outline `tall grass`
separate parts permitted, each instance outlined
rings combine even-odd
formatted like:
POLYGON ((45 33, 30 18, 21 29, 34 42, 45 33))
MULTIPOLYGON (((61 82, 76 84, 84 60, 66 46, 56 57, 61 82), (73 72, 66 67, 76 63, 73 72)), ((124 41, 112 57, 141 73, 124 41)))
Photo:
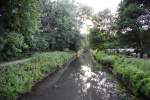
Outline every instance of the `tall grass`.
POLYGON ((131 61, 135 66, 136 64, 136 67, 144 71, 145 72, 149 72, 150 74, 150 60, 138 59, 130 59, 132 58, 128 59, 129 63, 131 61))
POLYGON ((31 59, 31 60, 24 63, 12 65, 4 66, 0 66, 0 100, 11 100, 15 99, 18 93, 23 93, 27 91, 30 91, 35 82, 41 79, 49 73, 54 71, 59 68, 70 59, 73 55, 72 53, 62 52, 49 52, 47 53, 43 53, 34 55, 31 59))
POLYGON ((99 51, 94 54, 94 55, 97 61, 103 65, 103 66, 112 67, 112 71, 117 77, 119 79, 126 85, 128 89, 129 89, 137 96, 143 96, 148 99, 150 99, 150 62, 148 60, 136 59, 127 58, 123 56, 119 55, 120 56, 112 55, 107 55, 106 53, 99 51))

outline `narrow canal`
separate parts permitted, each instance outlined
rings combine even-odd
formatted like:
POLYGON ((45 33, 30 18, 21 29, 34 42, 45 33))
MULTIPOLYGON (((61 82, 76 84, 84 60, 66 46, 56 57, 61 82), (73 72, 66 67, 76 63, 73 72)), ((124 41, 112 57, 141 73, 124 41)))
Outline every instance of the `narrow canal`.
POLYGON ((137 100, 132 95, 128 94, 126 90, 122 88, 122 87, 116 79, 108 72, 104 70, 96 71, 93 70, 94 66, 93 60, 91 55, 89 51, 86 51, 77 59, 70 64, 69 67, 66 71, 57 82, 53 84, 49 84, 50 82, 50 80, 48 80, 39 85, 35 90, 28 94, 23 96, 24 97, 19 98, 19 100, 137 100))

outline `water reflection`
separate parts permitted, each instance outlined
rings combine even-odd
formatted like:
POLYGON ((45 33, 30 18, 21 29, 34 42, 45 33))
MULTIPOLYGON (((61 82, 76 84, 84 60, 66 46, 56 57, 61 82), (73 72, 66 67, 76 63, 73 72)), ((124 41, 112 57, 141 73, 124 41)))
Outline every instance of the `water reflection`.
POLYGON ((73 62, 72 62, 68 68, 58 81, 54 84, 51 85, 51 77, 48 79, 38 87, 38 91, 32 93, 24 99, 22 100, 50 100, 48 99, 55 100, 98 100, 138 100, 136 99, 131 99, 129 94, 128 96, 125 91, 121 91, 117 88, 119 87, 119 83, 113 78, 110 78, 111 75, 108 73, 104 71, 99 71, 97 72, 93 71, 93 68, 94 64, 91 58, 90 53, 83 53, 80 57, 73 62))
POLYGON ((114 78, 112 77, 111 79, 111 75, 108 73, 104 71, 94 71, 92 70, 93 66, 93 60, 91 58, 90 54, 82 54, 80 58, 79 59, 80 66, 78 70, 74 74, 75 82, 78 86, 78 96, 79 96, 77 100, 134 100, 136 99, 132 99, 130 95, 126 93, 126 92, 119 89, 120 86, 117 80, 114 78))
POLYGON ((93 72, 90 66, 88 65, 82 65, 79 72, 77 73, 76 74, 75 80, 78 85, 79 89, 78 92, 80 96, 80 100, 85 100, 85 98, 87 98, 86 100, 132 100, 127 98, 129 98, 125 92, 120 92, 120 90, 118 90, 119 84, 115 79, 109 79, 110 75, 108 73, 101 71, 97 72, 93 72), (94 99, 89 99, 90 97, 94 96, 94 99))
POLYGON ((91 67, 83 65, 82 67, 81 65, 81 70, 80 71, 81 73, 79 78, 82 82, 82 87, 83 85, 82 92, 86 94, 87 94, 88 89, 92 86, 91 85, 90 81, 89 81, 92 76, 91 67))

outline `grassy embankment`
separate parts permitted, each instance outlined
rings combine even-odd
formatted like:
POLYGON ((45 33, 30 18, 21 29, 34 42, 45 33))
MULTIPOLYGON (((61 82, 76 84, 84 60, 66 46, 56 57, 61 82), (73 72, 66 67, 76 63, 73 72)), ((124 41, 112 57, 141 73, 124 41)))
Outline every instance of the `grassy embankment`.
POLYGON ((146 99, 150 99, 150 61, 142 59, 135 59, 127 58, 123 56, 119 55, 109 55, 101 51, 96 51, 98 52, 93 52, 93 54, 95 58, 101 65, 106 67, 110 69, 112 69, 111 70, 115 76, 125 84, 127 88, 131 90, 136 96, 142 96, 148 98, 146 99))
POLYGON ((8 100, 12 100, 16 98, 18 94, 19 93, 23 93, 31 90, 32 86, 38 81, 45 77, 46 76, 50 73, 55 71, 59 68, 61 68, 63 64, 64 64, 75 55, 73 53, 61 52, 49 52, 47 53, 36 54, 32 56, 31 60, 24 63, 12 65, 4 66, 0 66, 0 99, 8 100))

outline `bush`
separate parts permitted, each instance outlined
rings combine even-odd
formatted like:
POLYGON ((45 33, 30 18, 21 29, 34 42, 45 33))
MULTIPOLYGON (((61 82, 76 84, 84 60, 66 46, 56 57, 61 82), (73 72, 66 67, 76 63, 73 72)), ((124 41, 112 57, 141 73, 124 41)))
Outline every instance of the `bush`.
POLYGON ((24 63, 12 65, 4 66, 0 66, 0 74, 1 72, 0 79, 0 99, 5 100, 14 100, 18 93, 23 93, 27 91, 30 91, 32 87, 36 81, 41 79, 49 73, 54 71, 59 68, 70 59, 73 55, 72 53, 60 52, 52 52, 48 53, 45 53, 37 54, 31 58, 31 60, 24 63))
POLYGON ((104 57, 107 55, 102 51, 93 51, 94 57, 98 62, 102 62, 101 61, 103 58, 104 57))
POLYGON ((1 59, 6 59, 11 56, 11 57, 16 56, 17 56, 18 53, 22 53, 24 49, 25 49, 29 46, 25 43, 24 38, 25 37, 21 34, 15 33, 7 33, 4 39, 0 39, 1 44, 1 48, 0 53, 1 59))
POLYGON ((127 88, 131 90, 135 95, 140 96, 142 95, 143 96, 149 99, 150 99, 150 68, 150 62, 145 60, 137 59, 126 58, 123 56, 116 56, 112 55, 110 56, 105 53, 100 51, 99 53, 99 51, 94 55, 96 59, 96 60, 102 64, 102 65, 107 66, 111 66, 113 67, 112 71, 117 77, 119 79, 127 86, 127 88))
POLYGON ((38 33, 36 33, 40 35, 35 36, 37 35, 32 36, 34 37, 30 39, 30 43, 31 41, 30 46, 30 51, 44 51, 48 50, 48 46, 49 48, 48 43, 49 42, 47 42, 45 37, 43 36, 41 36, 43 35, 38 33))
POLYGON ((104 66, 112 67, 113 64, 115 59, 115 56, 107 56, 101 59, 101 64, 104 66))
POLYGON ((110 66, 108 67, 112 66, 112 63, 113 65, 115 58, 116 60, 116 56, 112 56, 106 55, 106 53, 102 51, 95 51, 92 53, 96 56, 94 56, 97 61, 104 66, 110 66))

